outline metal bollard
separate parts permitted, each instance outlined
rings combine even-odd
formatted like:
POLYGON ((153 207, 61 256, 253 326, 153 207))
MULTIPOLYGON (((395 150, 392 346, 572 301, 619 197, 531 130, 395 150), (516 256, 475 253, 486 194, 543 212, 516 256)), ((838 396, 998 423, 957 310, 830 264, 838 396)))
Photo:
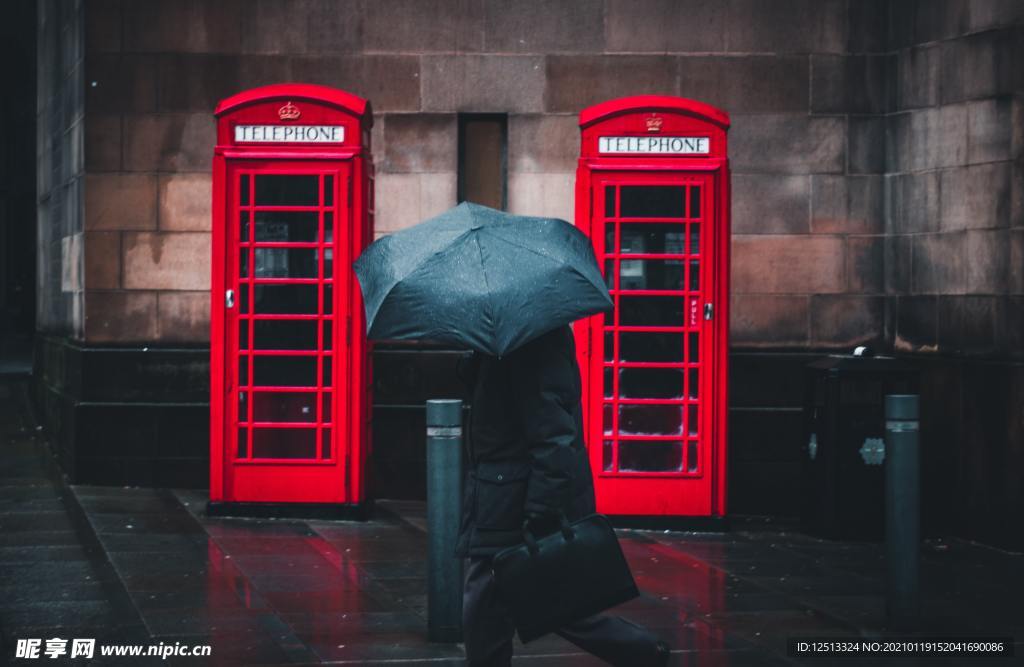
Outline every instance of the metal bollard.
POLYGON ((426 401, 427 448, 427 518, 429 542, 428 575, 428 638, 434 642, 457 642, 461 640, 463 573, 462 560, 453 555, 461 519, 462 479, 462 400, 444 399, 426 401))
POLYGON ((919 469, 919 397, 915 395, 886 395, 885 399, 886 531, 886 555, 887 569, 886 608, 890 629, 912 630, 918 621, 920 611, 919 566, 920 532, 919 469))

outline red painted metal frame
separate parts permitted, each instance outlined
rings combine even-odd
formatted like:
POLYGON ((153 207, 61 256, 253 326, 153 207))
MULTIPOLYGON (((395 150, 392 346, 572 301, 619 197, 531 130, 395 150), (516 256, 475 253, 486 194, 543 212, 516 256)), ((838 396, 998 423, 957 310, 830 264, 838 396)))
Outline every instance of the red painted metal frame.
MULTIPOLYGON (((604 201, 599 199, 605 185, 702 185, 703 200, 700 258, 701 276, 698 304, 698 333, 700 342, 699 447, 700 468, 694 473, 680 472, 604 472, 602 461, 604 434, 603 418, 604 386, 603 332, 605 315, 598 315, 577 323, 575 329, 584 389, 585 421, 600 511, 613 515, 642 516, 725 516, 726 510, 727 401, 730 209, 729 204, 729 170, 726 137, 730 119, 726 113, 702 103, 681 98, 658 96, 639 96, 608 101, 580 112, 581 152, 577 170, 575 224, 592 238, 599 258, 604 252, 604 201), (599 153, 599 136, 708 136, 710 148, 708 155, 688 156, 656 154, 608 155, 599 153), (711 321, 703 320, 702 303, 713 303, 714 315, 711 321)), ((647 257, 691 259, 690 255, 630 255, 630 260, 647 257)), ((666 293, 681 298, 689 298, 685 289, 666 293)), ((687 434, 660 438, 686 441, 687 434)), ((673 403, 672 399, 652 400, 646 403, 673 403)), ((612 404, 621 399, 613 392, 612 404)))
MULTIPOLYGON (((214 502, 284 502, 358 504, 366 500, 365 465, 370 433, 369 347, 365 339, 361 295, 350 265, 372 239, 372 159, 370 151, 371 108, 367 101, 344 92, 316 85, 282 84, 250 90, 222 101, 217 108, 217 144, 214 148, 211 297, 211 439, 210 500, 214 502), (264 424, 268 428, 316 428, 318 434, 324 422, 322 394, 330 396, 330 458, 322 458, 320 438, 315 439, 315 459, 252 459, 251 425, 246 457, 237 458, 237 359, 258 356, 294 357, 303 355, 317 357, 317 387, 299 389, 262 387, 262 391, 317 393, 315 422, 264 424), (311 279, 249 278, 250 283, 334 285, 332 314, 324 316, 323 287, 318 288, 319 315, 256 315, 249 306, 247 315, 240 314, 241 302, 230 309, 225 306, 225 290, 234 289, 240 302, 238 250, 258 247, 315 249, 319 276, 311 279), (333 351, 329 354, 284 350, 239 354, 236 322, 250 323, 258 319, 331 321, 333 351), (253 192, 245 206, 240 205, 239 187, 241 174, 250 174, 250 188, 257 174, 320 174, 319 204, 315 207, 297 206, 256 207, 253 192), (238 216, 258 209, 281 211, 317 211, 318 241, 306 243, 256 242, 252 235, 246 243, 239 240, 238 216), (234 143, 235 124, 285 125, 296 120, 303 124, 343 125, 345 138, 340 144, 234 143), (279 110, 288 102, 300 109, 300 119, 282 120, 279 110), (333 176, 333 204, 325 206, 323 190, 326 176, 333 176), (324 212, 333 212, 333 238, 329 243, 324 236, 324 212), (330 385, 324 384, 320 359, 332 358, 330 385), (332 252, 333 276, 323 276, 326 252, 332 252)), ((247 420, 252 421, 254 393, 247 385, 247 420)), ((325 328, 317 325, 317 349, 323 349, 325 328)), ((250 327, 249 346, 256 345, 250 327)), ((247 378, 253 381, 251 364, 247 378)), ((250 270, 256 269, 250 255, 250 270)))

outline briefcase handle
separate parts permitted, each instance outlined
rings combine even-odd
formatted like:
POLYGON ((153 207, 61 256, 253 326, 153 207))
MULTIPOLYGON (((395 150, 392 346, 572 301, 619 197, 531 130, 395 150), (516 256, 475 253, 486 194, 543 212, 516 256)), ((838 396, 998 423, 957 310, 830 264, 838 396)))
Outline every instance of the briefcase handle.
MULTIPOLYGON (((523 535, 523 539, 531 555, 536 555, 539 551, 535 536, 532 533, 529 526, 529 519, 523 521, 522 531, 523 535)), ((571 541, 576 537, 564 511, 559 511, 558 516, 560 524, 560 531, 566 541, 571 541)))

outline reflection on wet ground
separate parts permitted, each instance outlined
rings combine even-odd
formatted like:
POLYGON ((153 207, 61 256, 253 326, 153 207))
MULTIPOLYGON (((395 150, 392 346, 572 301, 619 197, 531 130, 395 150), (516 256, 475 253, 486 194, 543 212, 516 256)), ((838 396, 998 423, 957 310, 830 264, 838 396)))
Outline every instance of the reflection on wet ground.
MULTIPOLYGON (((388 664, 461 665, 462 646, 426 641, 426 546, 422 504, 383 501, 375 521, 353 522, 205 518, 205 492, 79 486, 69 490, 55 480, 53 466, 43 455, 35 428, 24 416, 0 414, 4 453, 0 460, 0 623, 5 661, 11 658, 16 638, 93 637, 104 643, 212 644, 214 656, 153 664, 388 664)), ((674 647, 672 665, 799 665, 784 655, 787 636, 875 636, 885 630, 882 545, 816 540, 766 520, 737 519, 728 535, 620 530, 623 547, 643 594, 616 611, 653 629, 674 647)), ((1008 635, 1024 640, 1024 615, 1018 610, 1024 587, 1024 557, 967 543, 931 541, 923 549, 924 633, 1008 635)), ((601 664, 555 635, 517 648, 517 663, 540 666, 601 664)), ((853 659, 843 665, 874 663, 853 659)))

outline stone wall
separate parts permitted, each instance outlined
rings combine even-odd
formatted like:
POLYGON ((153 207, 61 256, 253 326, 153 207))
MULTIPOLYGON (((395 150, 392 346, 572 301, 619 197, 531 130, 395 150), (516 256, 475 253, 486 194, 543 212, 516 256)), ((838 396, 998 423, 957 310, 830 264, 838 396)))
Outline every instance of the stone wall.
POLYGON ((458 112, 508 112, 508 202, 512 212, 573 218, 573 185, 578 146, 577 112, 611 97, 650 93, 683 95, 721 106, 732 114, 731 152, 734 170, 734 341, 745 347, 844 347, 882 338, 882 185, 884 128, 872 115, 886 111, 885 69, 890 60, 877 33, 885 21, 885 2, 786 0, 769 5, 751 0, 668 2, 660 0, 490 0, 335 2, 328 0, 277 0, 270 2, 167 0, 143 3, 94 0, 87 2, 86 244, 86 339, 95 342, 206 342, 210 167, 214 126, 211 112, 219 99, 253 86, 289 80, 331 85, 369 98, 374 106, 378 235, 402 228, 456 204, 458 112))
POLYGON ((923 484, 931 527, 1020 550, 1024 544, 1024 534, 1015 523, 1024 508, 1024 485, 1014 472, 1024 469, 1024 148, 1024 42, 1024 3, 986 0, 979 2, 892 2, 890 45, 895 59, 893 108, 886 118, 886 248, 887 336, 898 353, 912 354, 922 371, 923 484))
POLYGON ((81 337, 84 323, 83 302, 83 179, 84 161, 83 141, 85 122, 83 116, 84 74, 84 50, 83 46, 84 8, 82 2, 65 2, 58 0, 40 0, 37 5, 37 54, 36 179, 38 239, 37 274, 37 328, 42 331, 81 337))

